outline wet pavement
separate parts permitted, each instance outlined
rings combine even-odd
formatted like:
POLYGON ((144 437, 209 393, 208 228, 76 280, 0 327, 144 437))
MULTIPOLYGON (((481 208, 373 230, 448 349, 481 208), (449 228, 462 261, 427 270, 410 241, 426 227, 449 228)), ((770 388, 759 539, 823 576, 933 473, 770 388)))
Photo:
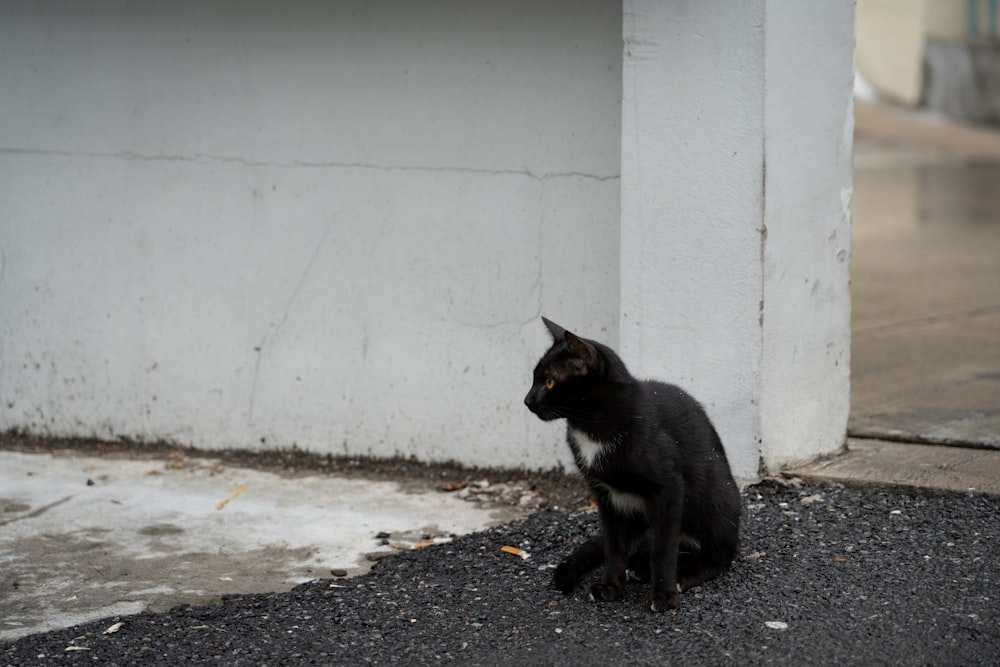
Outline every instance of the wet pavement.
MULTIPOLYGON (((1000 149, 990 162, 984 153, 971 162, 951 152, 859 137, 856 148, 853 212, 852 287, 852 406, 850 428, 852 434, 906 441, 949 443, 1000 448, 1000 149)), ((936 138, 942 128, 932 125, 936 138)), ((919 138, 919 126, 911 131, 919 138)))

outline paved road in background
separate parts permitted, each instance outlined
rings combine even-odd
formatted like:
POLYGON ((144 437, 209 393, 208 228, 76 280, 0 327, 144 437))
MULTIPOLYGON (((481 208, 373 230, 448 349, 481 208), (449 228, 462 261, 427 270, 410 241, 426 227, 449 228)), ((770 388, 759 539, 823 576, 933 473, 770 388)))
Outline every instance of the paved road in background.
POLYGON ((1000 187, 1000 132, 978 131, 978 146, 999 145, 996 153, 976 155, 976 161, 966 161, 959 152, 968 130, 927 122, 908 125, 912 140, 922 140, 930 133, 953 150, 933 149, 911 143, 893 143, 859 137, 856 142, 854 179, 851 274, 852 288, 851 433, 913 441, 969 444, 1000 449, 1000 187))

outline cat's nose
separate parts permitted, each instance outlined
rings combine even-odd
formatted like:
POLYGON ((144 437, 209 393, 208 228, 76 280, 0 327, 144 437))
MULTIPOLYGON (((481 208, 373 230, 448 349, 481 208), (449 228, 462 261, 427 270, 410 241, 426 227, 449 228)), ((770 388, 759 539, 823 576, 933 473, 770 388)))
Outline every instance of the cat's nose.
POLYGON ((524 403, 527 407, 531 408, 535 400, 533 395, 533 391, 529 390, 524 399, 524 403))

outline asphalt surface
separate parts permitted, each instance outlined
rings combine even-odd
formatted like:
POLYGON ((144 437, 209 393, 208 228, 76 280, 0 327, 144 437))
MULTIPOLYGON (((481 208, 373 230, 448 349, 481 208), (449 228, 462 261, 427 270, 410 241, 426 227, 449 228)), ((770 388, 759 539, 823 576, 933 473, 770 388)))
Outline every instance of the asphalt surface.
POLYGON ((352 579, 317 579, 282 593, 226 596, 216 606, 179 606, 167 612, 110 618, 62 630, 28 636, 0 647, 0 664, 43 664, 427 664, 458 662, 470 664, 626 664, 995 665, 1000 654, 1000 543, 1000 498, 980 495, 924 495, 810 484, 781 486, 771 481, 745 491, 741 557, 723 577, 684 594, 676 614, 652 615, 642 610, 643 584, 632 582, 620 602, 599 604, 588 602, 583 588, 566 598, 551 588, 551 570, 576 541, 597 530, 595 513, 545 510, 520 521, 464 536, 450 543, 402 553, 380 561, 371 572, 352 579), (528 553, 527 559, 501 551, 506 545, 528 553))

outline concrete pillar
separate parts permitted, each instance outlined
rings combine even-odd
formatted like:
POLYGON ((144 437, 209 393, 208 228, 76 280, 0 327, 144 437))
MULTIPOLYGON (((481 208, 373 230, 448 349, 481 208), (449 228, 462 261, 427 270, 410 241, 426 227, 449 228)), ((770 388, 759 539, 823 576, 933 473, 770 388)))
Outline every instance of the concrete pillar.
POLYGON ((768 470, 838 449, 844 442, 849 405, 849 278, 854 2, 799 3, 794 0, 756 0, 738 3, 715 0, 689 3, 625 0, 624 7, 621 218, 621 344, 623 356, 639 374, 661 378, 686 387, 703 402, 718 427, 738 479, 745 482, 768 470))

